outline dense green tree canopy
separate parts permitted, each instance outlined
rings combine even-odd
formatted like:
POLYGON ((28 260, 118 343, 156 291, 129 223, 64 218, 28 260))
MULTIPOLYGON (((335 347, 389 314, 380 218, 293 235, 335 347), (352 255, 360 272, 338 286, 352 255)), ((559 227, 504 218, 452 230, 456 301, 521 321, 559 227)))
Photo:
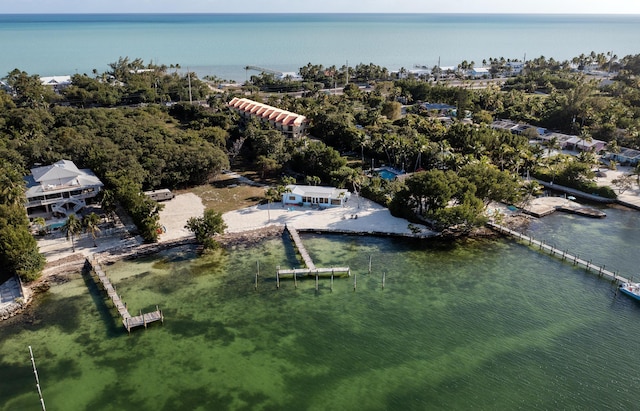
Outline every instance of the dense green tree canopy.
POLYGON ((36 241, 30 232, 29 224, 24 207, 26 201, 22 173, 15 166, 0 158, 0 265, 2 269, 0 273, 0 284, 14 275, 19 275, 23 281, 27 282, 38 279, 45 262, 44 258, 39 252, 36 241))

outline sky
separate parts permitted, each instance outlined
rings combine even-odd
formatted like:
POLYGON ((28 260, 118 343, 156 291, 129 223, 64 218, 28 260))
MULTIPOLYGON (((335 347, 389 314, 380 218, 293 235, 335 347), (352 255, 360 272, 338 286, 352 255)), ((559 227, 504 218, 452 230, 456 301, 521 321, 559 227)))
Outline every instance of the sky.
POLYGON ((319 12, 332 13, 499 13, 580 14, 640 14, 640 0, 539 0, 534 1, 512 0, 324 0, 320 1, 302 0, 186 0, 181 1, 171 0, 0 0, 0 14, 21 13, 286 13, 315 13, 319 12))

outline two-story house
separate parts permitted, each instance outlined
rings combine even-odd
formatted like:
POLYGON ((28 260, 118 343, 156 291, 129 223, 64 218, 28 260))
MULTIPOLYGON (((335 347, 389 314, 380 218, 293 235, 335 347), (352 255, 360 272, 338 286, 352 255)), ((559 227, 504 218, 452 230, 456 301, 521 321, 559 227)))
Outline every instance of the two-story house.
POLYGON ((42 217, 46 219, 54 217, 66 218, 70 214, 77 213, 85 207, 101 190, 103 184, 90 169, 78 169, 72 161, 66 160, 61 160, 52 165, 40 167, 31 169, 32 174, 25 177, 27 188, 26 195, 27 199, 26 210, 29 218, 42 217))

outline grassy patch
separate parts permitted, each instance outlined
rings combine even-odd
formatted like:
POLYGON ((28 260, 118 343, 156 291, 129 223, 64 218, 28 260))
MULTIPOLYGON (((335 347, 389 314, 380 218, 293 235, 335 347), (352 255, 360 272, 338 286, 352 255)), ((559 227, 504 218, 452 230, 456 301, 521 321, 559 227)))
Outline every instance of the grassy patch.
POLYGON ((205 207, 222 213, 255 205, 264 200, 265 188, 261 187, 257 187, 240 184, 237 179, 224 174, 219 176, 210 184, 194 187, 184 191, 193 193, 201 198, 205 207))

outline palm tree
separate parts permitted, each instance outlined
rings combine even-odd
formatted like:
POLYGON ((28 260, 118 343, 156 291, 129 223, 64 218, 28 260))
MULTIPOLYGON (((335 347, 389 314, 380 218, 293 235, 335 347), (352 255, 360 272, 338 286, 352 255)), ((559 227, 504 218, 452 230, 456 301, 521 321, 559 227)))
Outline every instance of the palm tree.
POLYGON ((306 176, 305 180, 306 180, 307 185, 311 185, 316 186, 321 183, 321 181, 320 177, 316 176, 306 176))
POLYGON ((92 212, 84 217, 82 221, 84 228, 84 232, 90 234, 93 240, 94 247, 97 247, 96 238, 100 231, 99 225, 100 221, 100 217, 96 214, 92 212))
POLYGON ((75 253, 75 245, 74 241, 75 237, 81 233, 82 229, 82 222, 77 218, 75 214, 70 214, 65 223, 62 227, 62 231, 64 231, 67 239, 71 239, 73 252, 75 253))
POLYGON ((542 189, 541 185, 536 181, 525 181, 521 187, 521 193, 523 194, 522 207, 525 207, 530 204, 530 203, 533 198, 541 193, 542 189))
POLYGON ((115 212, 117 207, 115 195, 114 191, 106 189, 108 190, 102 190, 101 206, 103 210, 109 219, 110 218, 115 223, 115 212))
POLYGON ((581 129, 580 134, 579 136, 582 143, 582 151, 585 151, 586 147, 585 142, 590 144, 593 140, 589 130, 585 127, 581 129))
POLYGON ((550 157, 552 149, 553 150, 559 150, 561 147, 561 145, 558 138, 554 136, 545 142, 548 151, 547 153, 547 157, 550 157))

